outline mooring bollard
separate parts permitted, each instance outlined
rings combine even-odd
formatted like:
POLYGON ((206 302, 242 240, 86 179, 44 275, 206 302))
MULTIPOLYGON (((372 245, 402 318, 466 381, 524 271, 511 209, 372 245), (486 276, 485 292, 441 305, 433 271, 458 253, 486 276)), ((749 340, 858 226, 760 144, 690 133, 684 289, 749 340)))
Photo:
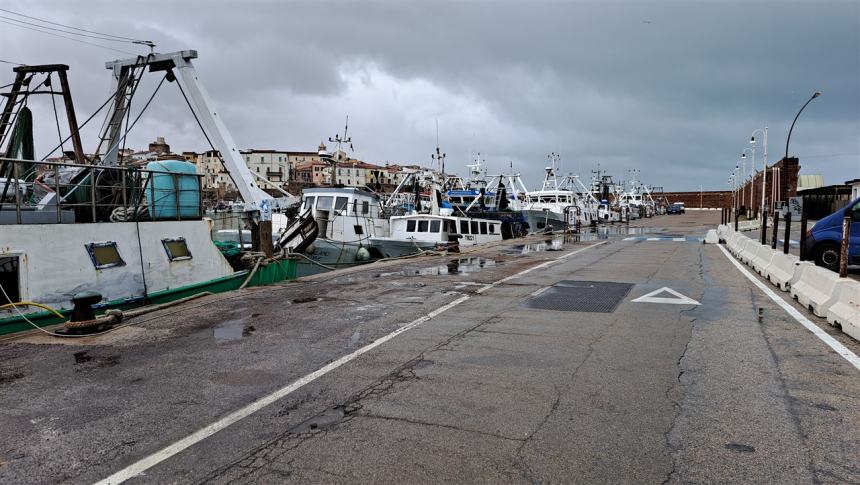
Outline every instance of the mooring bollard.
POLYGON ((789 254, 790 229, 792 214, 789 210, 785 216, 785 230, 784 235, 783 254, 789 254))
POLYGON ((801 261, 806 260, 806 244, 807 222, 807 216, 804 210, 801 212, 800 229, 800 250, 799 248, 800 256, 799 258, 801 261))
POLYGON ((761 213, 762 214, 761 221, 761 230, 760 228, 761 236, 761 245, 767 245, 767 226, 768 214, 766 210, 761 213))
POLYGON ((843 219, 842 237, 840 253, 839 272, 839 278, 847 278, 848 254, 851 220, 851 216, 848 210, 846 210, 846 214, 843 219))

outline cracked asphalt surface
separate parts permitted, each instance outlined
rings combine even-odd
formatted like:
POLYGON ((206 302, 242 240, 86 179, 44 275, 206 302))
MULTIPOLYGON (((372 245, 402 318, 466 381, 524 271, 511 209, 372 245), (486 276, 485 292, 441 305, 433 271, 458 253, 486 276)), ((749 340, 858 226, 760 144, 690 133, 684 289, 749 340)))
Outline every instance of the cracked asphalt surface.
MULTIPOLYGON (((285 397, 129 479, 135 483, 717 483, 860 483, 860 372, 818 340, 744 278, 715 246, 670 240, 680 235, 698 236, 719 221, 719 213, 689 212, 685 215, 657 217, 610 230, 606 238, 586 237, 542 246, 543 238, 509 241, 467 253, 381 263, 312 277, 298 282, 213 296, 140 317, 138 324, 104 336, 61 342, 39 334, 0 343, 0 483, 92 483, 156 452, 224 416, 466 295, 468 299, 305 385, 285 397), (523 306, 562 280, 633 284, 613 312, 540 310, 523 306), (702 303, 682 305, 630 301, 666 286, 702 303), (624 239, 640 235, 668 240, 624 239)), ((825 324, 820 326, 857 354, 860 345, 825 324)))

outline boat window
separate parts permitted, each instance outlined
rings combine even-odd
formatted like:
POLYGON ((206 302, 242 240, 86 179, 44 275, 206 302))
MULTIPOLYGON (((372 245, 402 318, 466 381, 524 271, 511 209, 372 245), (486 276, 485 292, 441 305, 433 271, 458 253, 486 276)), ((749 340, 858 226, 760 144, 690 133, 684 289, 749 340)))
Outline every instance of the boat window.
POLYGON ((434 221, 430 221, 430 227, 429 232, 433 233, 437 233, 440 232, 441 221, 437 220, 432 220, 434 221))
POLYGON ((429 221, 425 220, 421 220, 419 221, 418 222, 418 232, 428 232, 428 229, 429 221))
POLYGON ((307 209, 312 207, 314 203, 315 197, 313 196, 306 196, 305 199, 305 203, 304 208, 307 209))
POLYGON ((333 196, 320 196, 317 201, 316 210, 327 211, 331 209, 333 200, 333 196))
POLYGON ((469 234, 469 222, 465 220, 461 220, 460 223, 460 233, 463 234, 469 234))
POLYGON ((489 224, 489 234, 495 234, 495 224, 489 224))
POLYGON ((185 238, 164 239, 161 240, 167 254, 169 260, 174 261, 187 260, 192 259, 192 256, 186 242, 185 238))
POLYGON ((361 225, 354 225, 354 231, 356 235, 363 235, 363 226, 361 225))
POLYGON ((415 232, 416 221, 414 220, 408 220, 407 223, 407 227, 406 231, 409 232, 415 232))
POLYGON ((448 227, 448 232, 453 234, 458 232, 457 231, 456 226, 456 221, 454 220, 449 220, 447 221, 448 227))
POLYGON ((19 268, 19 258, 16 256, 2 256, 0 259, 0 286, 4 291, 0 293, 0 305, 19 302, 21 300, 20 291, 19 268), (7 299, 5 295, 9 295, 7 299))
POLYGON ((116 242, 108 241, 109 242, 88 243, 85 246, 96 269, 103 269, 126 265, 118 252, 116 242))
POLYGON ((487 222, 482 221, 481 223, 480 221, 480 233, 483 235, 487 234, 487 222))
POLYGON ((335 206, 335 210, 338 211, 343 211, 347 208, 348 202, 348 198, 346 197, 337 197, 336 199, 335 206))
POLYGON ((369 201, 365 201, 367 200, 363 201, 362 202, 362 214, 368 214, 369 212, 369 201))
POLYGON ((479 226, 478 221, 471 221, 471 227, 470 225, 471 233, 472 234, 479 234, 479 226))

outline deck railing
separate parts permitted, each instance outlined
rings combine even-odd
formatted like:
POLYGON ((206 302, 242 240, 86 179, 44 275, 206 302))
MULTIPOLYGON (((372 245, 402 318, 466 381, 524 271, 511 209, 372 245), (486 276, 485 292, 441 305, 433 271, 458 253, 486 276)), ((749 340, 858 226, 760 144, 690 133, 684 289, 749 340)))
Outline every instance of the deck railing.
POLYGON ((107 166, 57 162, 43 162, 0 157, 0 224, 31 224, 150 221, 157 220, 190 220, 203 218, 203 209, 201 191, 202 174, 170 172, 166 170, 150 170, 133 166, 107 166))

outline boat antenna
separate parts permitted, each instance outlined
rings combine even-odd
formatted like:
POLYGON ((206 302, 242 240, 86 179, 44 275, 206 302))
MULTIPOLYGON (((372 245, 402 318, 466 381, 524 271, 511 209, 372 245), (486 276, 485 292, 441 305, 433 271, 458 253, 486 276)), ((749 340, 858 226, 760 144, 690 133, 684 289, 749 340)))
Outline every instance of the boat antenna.
POLYGON ((437 166, 439 167, 444 184, 445 172, 445 168, 444 161, 445 163, 446 153, 441 153, 439 145, 439 139, 438 118, 436 121, 436 153, 431 155, 431 159, 437 162, 437 166))
POLYGON ((328 138, 329 142, 337 143, 337 149, 335 156, 332 160, 333 165, 332 172, 332 176, 336 184, 337 176, 337 163, 341 155, 343 144, 349 144, 351 150, 354 151, 351 141, 351 138, 347 136, 348 130, 348 114, 346 118, 343 136, 337 134, 333 137, 328 138))

